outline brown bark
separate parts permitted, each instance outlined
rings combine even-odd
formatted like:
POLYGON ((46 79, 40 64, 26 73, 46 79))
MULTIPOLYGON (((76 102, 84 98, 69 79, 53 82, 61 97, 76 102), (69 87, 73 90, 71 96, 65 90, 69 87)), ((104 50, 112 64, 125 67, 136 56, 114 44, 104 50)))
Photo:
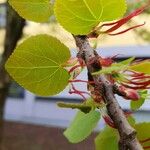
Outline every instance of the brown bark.
POLYGON ((7 20, 6 26, 6 30, 4 46, 4 52, 1 57, 0 68, 0 139, 1 141, 2 133, 3 115, 5 100, 8 92, 10 81, 10 80, 9 76, 5 70, 4 66, 6 61, 10 55, 13 51, 16 45, 18 40, 19 40, 22 35, 22 30, 25 24, 25 20, 20 17, 8 4, 6 4, 7 8, 7 16, 6 20, 7 20))
MULTIPOLYGON (((119 104, 114 95, 113 91, 113 86, 106 77, 105 75, 96 75, 98 76, 93 76, 93 80, 95 84, 96 90, 98 89, 99 93, 101 96, 107 105, 107 109, 108 113, 113 121, 115 125, 118 130, 120 136, 120 140, 118 144, 119 150, 141 150, 143 149, 136 137, 136 131, 131 127, 126 118, 123 111, 119 105, 119 104)), ((76 43, 76 44, 79 49, 78 57, 83 59, 85 62, 89 73, 92 77, 92 73, 100 69, 101 69, 101 67, 98 60, 99 56, 98 55, 90 45, 86 36, 74 36, 76 43)))

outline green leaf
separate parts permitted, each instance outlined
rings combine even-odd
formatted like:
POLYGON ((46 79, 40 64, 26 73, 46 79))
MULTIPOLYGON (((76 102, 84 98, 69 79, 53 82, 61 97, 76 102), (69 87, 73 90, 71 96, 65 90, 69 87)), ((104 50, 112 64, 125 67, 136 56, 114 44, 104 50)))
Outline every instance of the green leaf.
POLYGON ((37 22, 47 22, 49 20, 50 16, 52 13, 52 7, 50 3, 50 0, 9 0, 9 4, 19 13, 19 15, 28 20, 29 20, 37 22))
POLYGON ((58 102, 57 105, 62 108, 69 108, 74 109, 78 109, 83 112, 85 113, 89 113, 91 111, 92 107, 90 106, 88 106, 83 103, 79 104, 75 103, 70 103, 58 102))
POLYGON ((84 103, 69 103, 59 102, 57 103, 58 107, 65 108, 78 109, 83 112, 85 113, 89 113, 91 110, 95 110, 97 108, 102 108, 106 106, 105 104, 99 104, 95 102, 91 99, 86 100, 84 103))
POLYGON ((130 106, 132 110, 137 110, 144 104, 145 100, 144 98, 141 98, 137 101, 131 101, 130 106))
POLYGON ((35 36, 31 37, 18 46, 14 52, 8 60, 5 67, 10 74, 13 78, 15 80, 21 85, 28 90, 36 94, 41 96, 45 96, 54 95, 60 92, 67 86, 69 77, 70 77, 68 73, 62 66, 70 57, 70 53, 69 49, 58 40, 56 38, 46 35, 37 35, 39 36, 35 36))
POLYGON ((80 111, 79 111, 73 121, 70 126, 64 133, 65 137, 72 143, 76 143, 80 142, 90 135, 93 130, 96 126, 100 118, 100 113, 96 111, 91 111, 90 113, 86 114, 80 111))
POLYGON ((78 35, 85 35, 91 32, 91 30, 95 28, 100 22, 111 21, 115 20, 123 16, 126 11, 126 1, 124 0, 113 0, 109 1, 103 0, 94 0, 94 2, 91 0, 56 0, 55 7, 55 16, 56 16, 59 23, 67 30, 73 34, 78 35))
POLYGON ((137 137, 141 144, 142 144, 143 148, 149 146, 150 146, 150 122, 146 123, 147 122, 143 123, 140 123, 135 125, 134 127, 137 132, 137 137))
MULTIPOLYGON (((119 137, 118 132, 114 129, 107 126, 101 133, 97 136, 95 140, 96 150, 110 150, 111 147, 111 150, 118 150, 118 145, 119 137)), ((150 146, 150 123, 144 123, 134 124, 134 123, 133 121, 132 125, 135 129, 137 132, 137 137, 140 142, 142 145, 144 149, 145 149, 145 148, 150 146)))
POLYGON ((146 90, 141 90, 143 91, 139 92, 141 98, 137 101, 131 101, 130 106, 132 110, 136 110, 140 108, 144 103, 146 98, 145 95, 149 94, 148 93, 148 91, 146 90))
POLYGON ((123 61, 119 62, 119 64, 125 65, 129 65, 135 58, 136 57, 132 57, 130 58, 129 58, 123 61))
POLYGON ((118 134, 116 130, 107 126, 107 127, 104 128, 104 130, 102 130, 96 138, 95 140, 96 150, 111 150, 109 149, 114 150, 118 150, 118 134))
POLYGON ((139 63, 135 64, 131 66, 130 66, 129 70, 130 69, 137 72, 141 72, 146 74, 150 74, 150 62, 148 59, 147 61, 143 61, 139 63))
POLYGON ((109 74, 113 72, 117 72, 122 70, 126 70, 128 68, 130 63, 136 58, 133 57, 126 60, 122 61, 121 62, 112 64, 110 67, 103 68, 103 69, 97 72, 94 72, 93 75, 104 74, 109 74))

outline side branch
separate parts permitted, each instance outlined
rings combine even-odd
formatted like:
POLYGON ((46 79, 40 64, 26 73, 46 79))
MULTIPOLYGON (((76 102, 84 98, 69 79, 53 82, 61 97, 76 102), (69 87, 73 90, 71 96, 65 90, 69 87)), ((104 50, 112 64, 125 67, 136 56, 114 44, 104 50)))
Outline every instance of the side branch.
POLYGON ((131 127, 126 118, 123 111, 119 105, 119 104, 114 95, 113 90, 113 86, 106 77, 105 75, 101 75, 93 76, 93 78, 91 74, 96 71, 100 69, 101 69, 101 65, 99 63, 99 59, 98 61, 99 56, 98 55, 90 45, 87 37, 85 36, 74 36, 74 38, 76 42, 76 44, 79 49, 78 57, 83 59, 85 62, 87 66, 88 72, 88 76, 90 73, 90 75, 93 79, 96 89, 98 89, 100 97, 97 97, 100 99, 95 101, 101 101, 101 97, 107 105, 107 109, 108 113, 113 121, 115 125, 118 130, 120 136, 119 147, 120 150, 143 150, 143 149, 138 141, 136 137, 136 131, 131 127))

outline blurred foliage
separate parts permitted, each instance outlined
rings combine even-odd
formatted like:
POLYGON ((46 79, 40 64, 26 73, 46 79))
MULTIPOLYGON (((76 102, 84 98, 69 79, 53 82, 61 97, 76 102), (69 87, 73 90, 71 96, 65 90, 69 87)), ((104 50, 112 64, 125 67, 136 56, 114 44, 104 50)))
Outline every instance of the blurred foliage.
MULTIPOLYGON (((141 6, 150 4, 150 0, 128 0, 128 10, 127 12, 128 14, 141 7, 141 6)), ((150 30, 146 28, 143 26, 142 28, 138 29, 138 28, 133 30, 136 36, 136 38, 141 39, 147 42, 150 42, 150 30)), ((142 13, 145 15, 147 15, 148 18, 150 15, 150 6, 142 13)), ((130 21, 128 24, 129 27, 137 25, 137 23, 133 21, 130 21)))
MULTIPOLYGON (((148 5, 150 2, 150 0, 131 0, 133 1, 129 0, 128 1, 128 13, 131 12, 136 9, 142 6, 143 5, 148 5)), ((143 12, 146 14, 150 14, 150 7, 143 12)))

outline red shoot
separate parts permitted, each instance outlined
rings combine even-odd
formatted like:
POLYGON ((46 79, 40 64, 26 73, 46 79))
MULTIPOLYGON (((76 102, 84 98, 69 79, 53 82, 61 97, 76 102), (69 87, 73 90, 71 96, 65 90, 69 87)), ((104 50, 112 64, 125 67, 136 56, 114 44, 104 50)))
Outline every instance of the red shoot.
POLYGON ((146 24, 145 21, 143 24, 137 25, 122 31, 117 33, 109 33, 109 35, 113 36, 125 33, 131 30, 142 26, 146 24))
MULTIPOLYGON (((114 25, 114 26, 107 30, 101 33, 107 33, 113 35, 115 35, 115 34, 111 34, 111 32, 115 31, 122 26, 128 22, 128 21, 142 13, 149 5, 149 3, 147 6, 143 6, 140 8, 136 10, 124 18, 120 20, 113 23, 105 24, 104 24, 100 27, 107 26, 114 25)), ((116 32, 116 35, 119 34, 124 33, 130 30, 141 26, 145 24, 146 23, 139 25, 135 26, 121 32, 117 33, 116 32)))
POLYGON ((94 84, 94 81, 90 81, 80 80, 69 80, 69 82, 74 83, 72 82, 77 83, 75 82, 79 83, 78 82, 80 83, 81 81, 81 83, 94 84))
POLYGON ((71 73, 76 69, 82 66, 80 65, 75 65, 77 66, 73 66, 69 71, 69 73, 71 73))
POLYGON ((71 82, 72 90, 70 88, 69 94, 75 94, 80 95, 85 101, 86 99, 87 98, 83 95, 85 94, 89 95, 91 98, 91 96, 88 92, 84 91, 77 90, 73 84, 71 82))
POLYGON ((150 149, 150 146, 146 146, 142 148, 144 148, 144 150, 146 149, 150 149))
POLYGON ((142 143, 149 142, 150 140, 150 138, 147 139, 141 140, 140 139, 140 143, 142 143))
POLYGON ((104 33, 105 35, 105 33, 109 35, 113 35, 111 36, 122 34, 131 30, 142 26, 146 24, 145 23, 138 25, 132 27, 122 31, 115 33, 111 33, 113 32, 120 28, 121 27, 133 18, 139 15, 146 9, 149 7, 150 3, 146 4, 148 5, 143 6, 132 12, 132 13, 125 17, 117 21, 109 23, 105 23, 98 27, 91 33, 87 36, 91 38, 96 38, 98 37, 100 33, 104 33), (105 31, 99 31, 104 27, 106 26, 111 26, 110 28, 105 31))

